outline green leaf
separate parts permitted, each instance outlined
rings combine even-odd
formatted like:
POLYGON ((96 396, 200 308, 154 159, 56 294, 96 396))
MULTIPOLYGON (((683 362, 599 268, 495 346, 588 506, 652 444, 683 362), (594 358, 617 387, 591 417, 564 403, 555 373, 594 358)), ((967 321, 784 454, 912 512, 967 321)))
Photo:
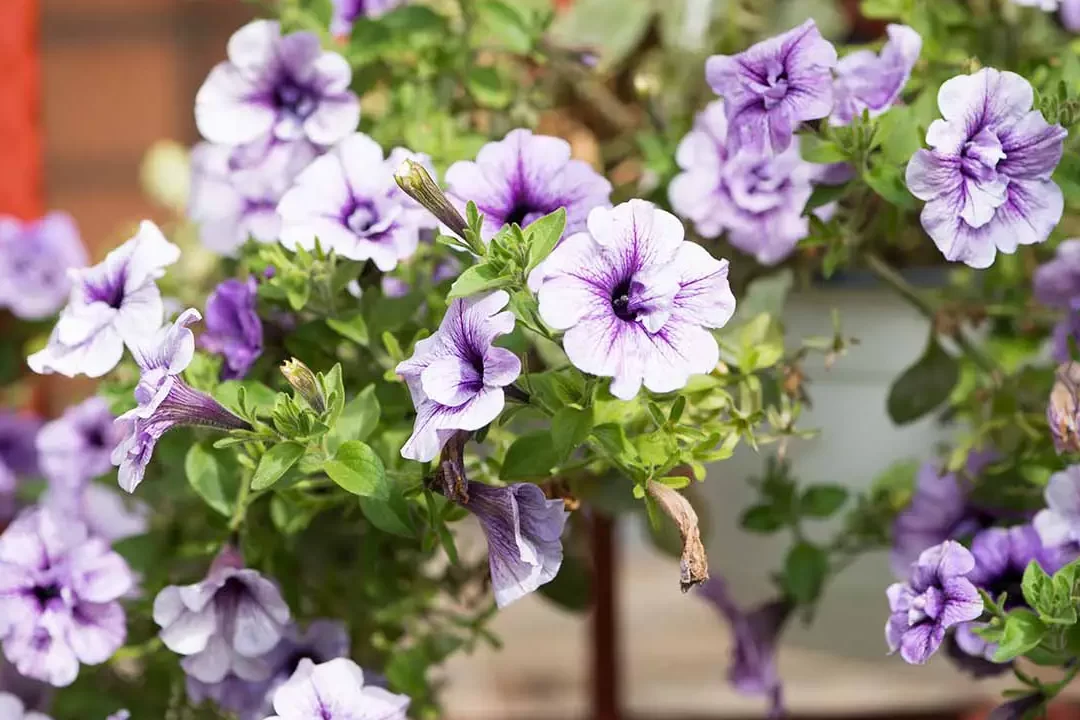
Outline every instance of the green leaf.
POLYGON ((775 317, 782 316, 787 297, 794 283, 794 274, 790 268, 785 268, 754 280, 748 285, 737 306, 736 314, 731 324, 736 326, 741 325, 765 314, 775 317))
POLYGON ((410 539, 416 538, 416 531, 409 504, 395 484, 390 482, 391 487, 388 499, 383 499, 364 497, 358 498, 361 510, 367 520, 375 527, 387 533, 410 539))
POLYGON ((366 387, 355 397, 346 404, 340 416, 327 437, 327 447, 331 453, 336 452, 342 443, 354 440, 364 441, 369 437, 376 427, 381 417, 381 407, 375 392, 376 386, 372 384, 366 387))
POLYGON ((1036 561, 1032 560, 1024 571, 1021 588, 1024 600, 1035 610, 1042 621, 1049 624, 1072 625, 1077 622, 1077 610, 1072 594, 1076 578, 1077 565, 1070 564, 1060 570, 1051 578, 1036 561))
POLYGON ((530 52, 533 42, 532 34, 527 21, 512 5, 502 0, 482 0, 475 5, 478 19, 483 26, 501 45, 514 52, 523 55, 530 52))
POLYGON ((890 389, 887 401, 887 412, 895 424, 902 425, 913 422, 932 412, 946 401, 959 381, 960 371, 957 361, 943 349, 932 334, 923 355, 897 379, 890 389))
POLYGON ((842 507, 848 496, 848 492, 846 488, 836 485, 817 485, 807 489, 802 496, 799 506, 802 515, 817 518, 825 518, 830 516, 842 507))
POLYGON ((915 208, 915 200, 908 190, 899 166, 879 162, 863 173, 863 179, 871 188, 878 195, 895 206, 906 209, 915 208))
POLYGON ((370 339, 367 324, 361 312, 356 311, 336 318, 326 318, 326 325, 343 337, 363 346, 367 346, 370 339))
POLYGON ((548 432, 536 432, 519 437, 508 449, 500 471, 500 479, 504 481, 519 480, 548 477, 551 469, 559 460, 553 442, 552 434, 548 432))
POLYGON ((548 256, 558 243, 564 232, 566 223, 566 213, 565 208, 561 208, 531 223, 526 230, 526 236, 529 248, 529 259, 527 271, 531 271, 548 256))
POLYGON ((784 587, 788 594, 800 605, 812 605, 819 597, 829 569, 828 558, 825 551, 809 542, 804 541, 795 545, 789 552, 785 561, 783 581, 784 587))
POLYGON ((491 266, 486 264, 481 264, 467 268, 453 283, 447 297, 447 301, 503 287, 510 283, 510 278, 503 276, 491 266))
POLYGON ((740 519, 740 526, 747 531, 763 534, 772 534, 785 526, 784 520, 771 505, 757 505, 747 509, 740 519))
POLYGON ((282 478, 285 474, 305 454, 305 447, 296 442, 284 442, 274 446, 263 455, 255 471, 251 487, 257 491, 269 488, 282 478))
POLYGON ((625 430, 621 425, 614 423, 606 423, 594 427, 591 434, 607 454, 625 464, 634 464, 638 459, 637 451, 628 439, 625 430))
POLYGON ((563 408, 556 413, 552 420, 551 433, 553 448, 559 462, 564 462, 574 450, 585 442, 592 428, 593 418, 592 408, 580 409, 568 406, 563 408))
POLYGON ((513 93, 507 82, 493 66, 475 66, 470 69, 465 79, 465 83, 469 92, 480 106, 491 109, 502 109, 508 106, 513 98, 513 93))
POLYGON ((225 517, 231 517, 233 510, 233 503, 225 488, 222 469, 214 455, 198 443, 190 447, 185 458, 185 471, 188 481, 197 494, 214 510, 225 517))
POLYGON ((847 154, 833 141, 824 139, 815 134, 809 133, 800 135, 799 149, 803 159, 808 162, 822 164, 829 164, 849 161, 847 154))
POLYGON ((390 498, 390 490, 382 461, 369 445, 355 440, 341 444, 333 458, 324 463, 323 469, 334 482, 347 491, 359 496, 376 498, 386 500, 390 498))
POLYGON ((236 411, 240 411, 239 400, 242 389, 248 407, 254 409, 257 415, 265 417, 270 415, 277 398, 277 393, 261 382, 250 380, 243 381, 229 380, 222 383, 215 388, 212 394, 225 407, 236 411))
POLYGON ((1048 629, 1032 611, 1023 608, 1011 611, 1006 618, 1002 637, 992 660, 999 663, 1007 662, 1026 653, 1039 645, 1047 633, 1048 629))

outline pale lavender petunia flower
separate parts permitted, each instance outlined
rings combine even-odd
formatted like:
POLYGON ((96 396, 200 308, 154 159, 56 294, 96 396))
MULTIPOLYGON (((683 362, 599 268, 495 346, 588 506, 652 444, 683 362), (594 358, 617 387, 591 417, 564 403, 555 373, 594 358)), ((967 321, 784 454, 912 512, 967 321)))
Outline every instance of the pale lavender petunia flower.
POLYGON ((153 619, 161 628, 159 636, 166 647, 185 658, 180 662, 186 673, 202 683, 219 683, 231 674, 246 680, 257 681, 269 678, 272 670, 265 657, 282 639, 291 614, 276 585, 256 571, 245 567, 238 551, 227 546, 216 557, 206 578, 197 584, 182 587, 169 585, 154 600, 153 619))
POLYGON ((105 662, 123 643, 126 636, 125 612, 118 601, 133 587, 133 576, 125 561, 100 538, 90 537, 85 526, 68 518, 58 518, 48 510, 37 508, 26 511, 16 519, 0 537, 0 637, 5 655, 22 675, 60 687, 70 685, 78 676, 80 664, 95 665, 105 662))
POLYGON ((906 183, 913 195, 927 202, 921 214, 921 224, 948 260, 962 262, 974 268, 990 267, 998 251, 1011 255, 1019 246, 1044 242, 1061 217, 1063 210, 1063 194, 1051 177, 1062 156, 1066 132, 1060 125, 1049 125, 1038 110, 1033 110, 1033 89, 1028 81, 1014 73, 985 68, 971 75, 957 76, 943 83, 937 100, 943 117, 931 123, 926 140, 931 149, 917 151, 907 166, 906 183))
POLYGON ((833 84, 832 69, 837 65, 837 53, 832 44, 823 39, 813 19, 779 36, 760 42, 738 55, 709 57, 705 67, 706 78, 713 91, 724 98, 728 124, 727 143, 732 152, 744 147, 759 150, 783 151, 790 145, 795 131, 801 122, 827 117, 833 108, 833 84))
POLYGON ((23 701, 16 695, 0 691, 0 717, 3 720, 52 720, 46 715, 39 712, 27 709, 23 701))
POLYGON ((0 216, 0 308, 8 308, 15 316, 25 319, 40 319, 52 315, 63 307, 72 287, 69 270, 84 267, 87 262, 87 255, 74 220, 66 213, 52 212, 35 221, 25 222, 11 216, 0 216))
POLYGON ((278 209, 283 221, 281 243, 291 250, 301 247, 307 250, 313 249, 317 239, 324 250, 334 250, 339 256, 354 260, 370 260, 383 272, 389 271, 414 254, 420 242, 422 231, 435 229, 438 221, 400 189, 394 179, 394 173, 407 157, 426 165, 430 162, 425 156, 397 147, 384 159, 382 148, 366 134, 354 133, 325 155, 316 160, 298 177, 294 186, 282 199, 278 209))
POLYGON ((1033 523, 1042 543, 1049 548, 1076 546, 1080 541, 1080 465, 1073 465, 1051 475, 1043 495, 1048 506, 1036 514, 1033 523))
POLYGON ((340 658, 318 665, 308 660, 302 661, 294 676, 277 690, 273 699, 275 715, 265 720, 386 720, 405 720, 410 701, 407 696, 392 693, 380 687, 365 683, 364 671, 350 659, 340 658))
POLYGON ((179 260, 180 249, 168 241, 155 224, 144 220, 135 236, 108 254, 103 262, 88 269, 72 271, 73 285, 68 303, 62 312, 46 347, 28 358, 28 365, 36 373, 59 373, 70 377, 80 374, 99 378, 114 368, 123 355, 123 348, 154 332, 163 323, 164 305, 155 281, 165 273, 163 269, 179 260))
POLYGON ((564 238, 584 229, 587 216, 594 207, 610 207, 611 184, 584 161, 572 159, 570 144, 561 138, 537 135, 526 129, 514 129, 500 141, 489 143, 482 148, 474 161, 460 161, 453 164, 446 172, 447 198, 464 215, 468 200, 474 202, 484 218, 483 233, 485 241, 490 240, 504 225, 514 223, 524 228, 532 222, 561 208, 567 210, 564 238))
POLYGON ((701 246, 685 241, 683 228, 676 217, 642 200, 632 200, 612 209, 596 208, 588 215, 588 231, 566 238, 536 270, 544 278, 538 290, 540 315, 550 327, 564 331, 563 346, 570 360, 578 369, 593 375, 613 378, 611 393, 620 399, 631 400, 643 385, 653 392, 670 392, 685 386, 691 374, 710 372, 719 361, 719 348, 709 329, 723 327, 734 313, 735 301, 727 281, 728 261, 715 259, 701 246))
POLYGON ((92 536, 99 537, 111 543, 145 534, 148 528, 151 511, 148 505, 136 499, 123 496, 114 490, 94 482, 86 482, 72 486, 67 483, 51 483, 40 499, 40 505, 49 510, 57 517, 67 517, 84 524, 92 536))
POLYGON ((412 435, 401 449, 402 457, 424 462, 433 460, 452 435, 459 430, 478 430, 496 419, 505 405, 504 388, 515 381, 521 372, 521 361, 512 351, 492 345, 495 338, 513 331, 515 321, 513 313, 503 310, 510 300, 506 291, 497 291, 490 294, 452 301, 435 335, 417 342, 412 356, 398 365, 396 371, 408 385, 417 414, 412 435))
POLYGON ((921 51, 922 39, 918 32, 905 25, 891 24, 887 26, 888 40, 878 55, 869 50, 862 50, 851 53, 840 59, 836 67, 836 78, 834 86, 835 104, 829 121, 835 125, 846 125, 867 110, 872 118, 886 112, 899 98, 909 78, 921 51))
POLYGON ((1033 290, 1035 298, 1041 303, 1049 307, 1061 309, 1072 309, 1080 299, 1080 239, 1072 238, 1061 242, 1057 247, 1055 257, 1037 268, 1033 280, 1033 290))
POLYGON ((351 32, 354 23, 359 17, 376 18, 401 5, 405 0, 332 0, 333 14, 330 29, 335 36, 345 36, 351 32))
POLYGON ((219 284, 208 298, 206 308, 206 330, 200 337, 200 344, 208 350, 224 357, 225 363, 222 372, 222 379, 239 379, 246 376, 251 367, 263 351, 263 325, 256 311, 257 285, 255 278, 250 276, 246 280, 230 279, 219 284))
POLYGON ((1061 0, 1060 7, 1059 17, 1064 28, 1069 31, 1075 33, 1080 32, 1080 0, 1061 0))
POLYGON ((977 619, 983 613, 983 602, 975 586, 967 577, 975 567, 975 561, 970 551, 955 541, 948 540, 923 552, 912 566, 909 581, 890 585, 887 591, 891 614, 885 628, 885 635, 891 652, 899 651, 905 661, 912 664, 924 664, 937 650, 944 640, 946 630, 960 623, 977 619))
POLYGON ((123 436, 122 429, 116 426, 115 419, 106 400, 100 397, 92 397, 77 405, 67 408, 60 417, 44 425, 35 441, 42 472, 50 482, 74 485, 109 472, 111 468, 110 456, 113 449, 123 436))

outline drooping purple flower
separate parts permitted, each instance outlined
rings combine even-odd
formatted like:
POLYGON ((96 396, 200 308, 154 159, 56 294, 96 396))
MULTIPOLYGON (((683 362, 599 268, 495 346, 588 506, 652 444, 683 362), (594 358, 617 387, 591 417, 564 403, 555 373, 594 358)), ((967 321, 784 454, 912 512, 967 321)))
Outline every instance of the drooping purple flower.
POLYGON ((354 22, 361 17, 376 18, 397 7, 402 4, 405 0, 332 0, 333 14, 330 29, 335 36, 346 36, 351 32, 354 22))
POLYGON ((613 378, 611 393, 621 399, 633 399, 642 385, 654 392, 670 392, 685 386, 691 374, 710 372, 719 361, 719 348, 709 329, 723 327, 734 313, 735 301, 727 281, 728 261, 715 259, 701 246, 685 241, 683 227, 676 217, 642 200, 632 200, 612 208, 595 208, 588 217, 588 231, 566 238, 535 271, 544 279, 538 289, 540 315, 550 327, 565 331, 562 344, 570 360, 578 369, 593 375, 613 378))
POLYGON ((0 308, 7 308, 18 317, 26 319, 40 319, 54 314, 63 306, 72 286, 68 270, 85 267, 88 259, 77 228, 71 217, 65 213, 53 212, 35 221, 24 222, 10 216, 0 216, 0 308))
POLYGON ((77 405, 67 408, 60 417, 44 425, 36 438, 36 447, 42 472, 50 482, 74 485, 104 474, 111 470, 110 454, 122 437, 121 429, 116 426, 114 417, 105 398, 92 397, 77 405))
POLYGON ((237 550, 226 546, 215 559, 206 578, 195 585, 165 587, 154 600, 153 619, 161 628, 159 636, 166 647, 185 658, 180 663, 186 673, 201 682, 210 684, 222 682, 230 673, 245 680, 257 681, 269 679, 272 669, 265 657, 281 640, 290 617, 289 609, 275 584, 254 570, 246 568, 237 550))
POLYGON ((152 338, 131 348, 141 371, 140 379, 134 393, 138 406, 117 419, 124 429, 124 440, 112 451, 111 462, 119 467, 118 480, 121 488, 131 493, 141 483, 157 442, 163 434, 176 425, 191 425, 217 428, 223 430, 249 428, 248 424, 228 411, 211 397, 188 386, 179 375, 193 359, 195 340, 187 326, 201 318, 195 309, 188 309, 172 325, 161 328, 152 338))
POLYGON ((128 346, 156 330, 164 320, 164 306, 155 281, 164 274, 164 268, 176 262, 180 254, 179 248, 168 241, 155 224, 144 220, 135 236, 109 253, 103 262, 93 267, 72 272, 73 285, 68 303, 62 312, 46 347, 28 358, 28 365, 36 374, 59 373, 70 377, 80 374, 98 378, 112 370, 122 357, 124 345, 128 346))
POLYGON ((998 251, 1011 255, 1019 246, 1044 242, 1063 215, 1063 194, 1051 177, 1062 156, 1066 131, 1059 125, 1049 125, 1038 110, 1033 110, 1033 90, 1028 81, 1015 73, 986 68, 971 75, 957 76, 945 82, 938 93, 938 105, 944 119, 934 120, 927 133, 927 142, 931 149, 917 151, 907 166, 906 183, 912 194, 926 203, 921 215, 921 224, 948 260, 962 262, 974 268, 990 267, 998 251))
POLYGON ((1060 454, 1066 452, 1075 453, 1080 452, 1080 362, 1067 362, 1057 368, 1055 374, 1055 382, 1052 388, 1047 407, 1047 419, 1055 449, 1060 454))
POLYGON ((133 576, 126 563, 103 539, 89 536, 85 526, 68 518, 57 518, 47 510, 36 507, 21 514, 0 537, 0 637, 5 655, 22 675, 60 687, 70 685, 78 675, 80 664, 95 665, 105 662, 123 643, 126 636, 125 613, 118 600, 132 588, 133 576))
POLYGON ((840 59, 836 67, 836 79, 834 85, 835 104, 829 121, 835 125, 846 125, 866 110, 873 118, 887 111, 899 98, 921 51, 922 39, 918 32, 906 25, 890 24, 887 28, 888 39, 879 55, 869 50, 861 50, 849 54, 840 59))
POLYGON ((924 551, 913 565, 907 582, 893 584, 887 590, 891 616, 885 627, 885 636, 891 652, 899 651, 905 661, 912 664, 924 664, 943 642, 946 630, 960 623, 977 619, 983 612, 983 603, 975 585, 967 578, 975 565, 975 559, 967 549, 955 541, 949 540, 924 551))
POLYGON ((192 151, 192 174, 188 216, 198 224, 201 241, 209 249, 226 256, 233 256, 250 237, 261 243, 277 242, 281 229, 281 220, 276 206, 299 174, 318 155, 318 148, 305 140, 290 142, 258 142, 237 148, 209 143, 200 143, 192 151))
POLYGON ((245 280, 229 279, 218 285, 207 300, 206 313, 206 331, 200 336, 200 342, 207 350, 222 355, 226 361, 222 371, 222 379, 242 379, 263 351, 263 325, 256 311, 257 283, 254 277, 250 276, 245 280))
POLYGON ((240 145, 268 138, 286 142, 304 139, 321 146, 333 145, 355 131, 360 117, 359 99, 349 88, 352 78, 350 66, 340 54, 322 50, 317 34, 299 31, 282 37, 279 22, 257 19, 245 25, 230 38, 227 49, 228 59, 212 70, 196 96, 195 117, 200 133, 211 142, 229 145, 240 145))
POLYGON ((392 693, 380 687, 365 683, 364 672, 350 659, 338 658, 317 666, 309 660, 303 660, 292 678, 274 693, 273 704, 276 715, 265 720, 362 720, 368 718, 375 720, 405 720, 410 700, 407 696, 392 693))
POLYGON ((32 710, 28 710, 22 700, 13 694, 0 691, 0 717, 4 720, 52 720, 46 715, 32 710))
POLYGON ((413 355, 398 365, 396 371, 408 385, 417 414, 412 435, 401 449, 402 457, 424 462, 433 460, 452 435, 459 430, 478 430, 495 420, 503 409, 505 401, 503 388, 514 382, 520 374, 521 362, 512 351, 492 345, 495 338, 513 331, 515 320, 513 313, 504 310, 510 297, 504 290, 488 294, 452 301, 435 335, 417 342, 413 355))
POLYGON ((801 122, 827 117, 833 108, 833 86, 832 69, 837 65, 837 53, 832 44, 823 39, 814 21, 809 21, 781 35, 761 42, 734 56, 711 56, 705 65, 706 78, 713 91, 724 98, 728 124, 727 141, 730 152, 746 147, 760 151, 782 152, 790 145, 795 131, 801 122))
POLYGON ((570 143, 560 138, 534 134, 527 129, 514 129, 500 141, 485 144, 474 161, 459 161, 450 166, 446 174, 447 198, 464 215, 468 201, 473 201, 484 218, 483 235, 487 242, 506 224, 516 223, 522 228, 562 207, 566 212, 565 238, 584 229, 589 212, 596 207, 610 207, 611 184, 584 161, 572 159, 570 143))
POLYGON ((1033 523, 1043 545, 1049 548, 1073 547, 1080 542, 1080 465, 1072 465, 1052 475, 1044 491, 1044 497, 1047 507, 1036 514, 1033 523))
POLYGON ((775 656, 778 639, 794 608, 791 602, 783 598, 764 603, 749 611, 741 609, 731 596, 724 578, 714 574, 699 589, 700 594, 721 612, 730 627, 733 636, 732 660, 728 672, 728 681, 741 694, 765 696, 770 702, 769 718, 779 718, 785 715, 781 682, 777 670, 775 656))
POLYGON ((335 250, 338 255, 354 260, 372 260, 381 271, 389 271, 416 252, 423 230, 434 229, 438 223, 433 217, 400 189, 394 179, 394 172, 408 157, 422 163, 428 163, 427 157, 396 147, 385 160, 382 148, 366 134, 354 133, 325 155, 312 162, 282 199, 278 209, 283 221, 281 241, 286 248, 313 250, 317 239, 324 250, 335 250))

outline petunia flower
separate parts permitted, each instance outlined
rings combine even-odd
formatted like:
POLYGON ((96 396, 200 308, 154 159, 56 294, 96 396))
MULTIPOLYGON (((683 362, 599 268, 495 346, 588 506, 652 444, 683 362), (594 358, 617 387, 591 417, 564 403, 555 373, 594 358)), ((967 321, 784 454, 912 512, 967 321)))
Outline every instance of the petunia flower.
POLYGON ((408 385, 417 414, 412 434, 401 449, 402 457, 424 462, 433 460, 452 435, 459 430, 477 431, 496 419, 505 405, 504 388, 515 381, 521 372, 521 361, 512 351, 492 345, 496 337, 512 332, 515 322, 513 313, 503 310, 509 302, 509 295, 501 290, 489 294, 453 300, 435 334, 416 343, 413 355, 398 365, 396 371, 408 385))
POLYGON ((100 538, 90 537, 85 526, 68 518, 58 518, 48 510, 37 508, 23 512, 0 537, 0 637, 5 655, 22 675, 60 687, 69 685, 76 679, 81 664, 97 665, 107 661, 123 643, 126 636, 125 613, 118 600, 132 589, 133 576, 125 561, 100 538))
POLYGON ((213 69, 196 95, 195 118, 200 133, 211 142, 229 145, 241 145, 256 141, 293 141, 305 139, 317 145, 328 146, 337 143, 356 129, 360 115, 359 99, 349 88, 352 78, 351 67, 341 55, 321 49, 320 38, 312 32, 296 32, 283 36, 278 21, 254 20, 233 34, 228 43, 228 59, 213 69))
POLYGON ((91 397, 77 405, 67 408, 60 417, 45 424, 36 438, 36 447, 42 472, 50 482, 72 486, 107 473, 111 468, 110 456, 113 449, 122 438, 122 430, 115 425, 115 417, 110 410, 107 401, 100 397, 91 397))
POLYGON ((550 327, 564 331, 563 346, 572 364, 585 373, 612 378, 611 391, 618 399, 633 399, 642 385, 658 394, 683 388, 692 374, 710 372, 719 361, 719 348, 709 329, 723 327, 734 313, 735 301, 727 281, 728 261, 715 259, 701 246, 685 241, 683 228, 676 217, 642 200, 632 200, 612 208, 595 208, 588 217, 588 231, 566 238, 535 271, 544 278, 538 290, 540 316, 550 327))
POLYGON ((837 65, 837 53, 832 44, 823 39, 814 21, 809 21, 781 35, 761 42, 734 56, 717 55, 709 58, 705 67, 706 78, 713 91, 724 98, 728 124, 727 141, 730 152, 743 148, 781 152, 790 145, 795 131, 801 122, 827 117, 833 108, 833 86, 832 69, 837 65))
POLYGON ((402 4, 404 0, 332 0, 333 14, 330 29, 335 36, 347 36, 351 31, 354 23, 359 17, 377 18, 402 4))
POLYGON ((1080 239, 1069 239, 1060 243, 1053 259, 1038 267, 1034 275, 1032 286, 1035 298, 1041 303, 1049 307, 1066 311, 1066 316, 1055 325, 1052 336, 1052 355, 1057 362, 1068 362, 1070 358, 1070 339, 1080 340, 1080 239))
POLYGON ((51 720, 47 715, 35 711, 27 710, 22 700, 16 696, 12 694, 4 692, 0 692, 0 718, 7 720, 51 720))
POLYGON ((891 585, 887 590, 891 614, 885 628, 885 636, 891 652, 899 651, 905 661, 912 664, 923 664, 940 647, 949 628, 960 623, 977 619, 983 613, 983 602, 975 586, 968 578, 975 565, 975 560, 970 551, 955 541, 948 540, 923 552, 912 566, 908 581, 891 585))
POLYGON ((998 251, 1011 255, 1019 246, 1044 242, 1063 215, 1063 194, 1051 177, 1062 156, 1066 131, 1059 125, 1049 125, 1038 110, 1033 110, 1033 91, 1029 82, 1015 73, 986 68, 971 75, 957 76, 945 82, 938 92, 938 104, 943 118, 932 122, 927 134, 928 150, 918 150, 907 165, 906 182, 911 193, 926 203, 921 215, 921 224, 948 260, 962 262, 976 269, 991 266, 998 251))
POLYGON ((588 212, 597 207, 610 207, 611 184, 584 161, 572 159, 570 144, 561 138, 537 135, 526 129, 514 129, 499 141, 485 144, 474 161, 459 161, 450 166, 446 173, 447 195, 453 205, 464 215, 468 201, 473 201, 484 218, 482 237, 488 242, 505 224, 517 223, 522 228, 562 207, 567 212, 564 238, 584 229, 588 212))
POLYGON ((164 316, 163 302, 155 281, 165 273, 163 269, 179 260, 180 249, 168 241, 155 224, 144 220, 135 236, 109 253, 103 262, 93 267, 72 272, 73 285, 68 303, 62 312, 45 348, 27 358, 29 367, 38 374, 58 373, 71 377, 81 373, 91 377, 100 377, 114 368, 123 355, 123 348, 154 332, 162 323, 164 316))
POLYGON ((215 559, 206 578, 197 584, 182 587, 170 586, 161 591, 154 600, 153 619, 161 628, 159 636, 166 647, 185 658, 180 663, 186 673, 202 683, 219 683, 231 673, 246 680, 259 681, 270 677, 272 669, 264 657, 281 641, 291 614, 276 585, 256 571, 245 567, 238 551, 226 546, 215 559))
POLYGON ((222 372, 222 379, 239 379, 244 377, 263 351, 263 325, 256 311, 257 285, 255 278, 250 276, 245 280, 229 279, 219 284, 208 298, 206 308, 206 330, 200 337, 200 344, 208 350, 224 357, 225 363, 222 372))
POLYGON ((86 481, 75 485, 64 482, 57 483, 51 482, 39 501, 41 507, 46 508, 58 518, 70 518, 86 525, 89 535, 101 538, 111 543, 145 534, 148 528, 151 510, 148 505, 136 499, 122 495, 116 491, 96 482, 86 481))
POLYGON ((922 38, 913 28, 903 25, 891 24, 886 27, 888 39, 879 55, 869 50, 856 51, 841 58, 837 64, 834 88, 835 104, 829 121, 835 125, 846 125, 867 110, 872 118, 886 112, 899 98, 909 78, 921 51, 922 38))
POLYGON ((52 212, 35 221, 25 222, 11 216, 0 216, 0 308, 6 308, 19 318, 34 320, 54 315, 63 305, 71 290, 72 282, 69 270, 85 267, 87 255, 74 220, 66 213, 52 212))
POLYGON ((1055 449, 1060 454, 1066 452, 1075 453, 1080 451, 1080 363, 1068 362, 1059 366, 1055 373, 1055 382, 1052 388, 1047 407, 1047 419, 1055 449))
POLYGON ((1072 547, 1080 543, 1080 465, 1072 465, 1051 475, 1044 492, 1044 497, 1047 507, 1036 514, 1033 523, 1042 543, 1049 548, 1072 547))
POLYGON ((273 699, 275 715, 265 720, 357 720, 370 718, 374 720, 405 720, 410 701, 407 696, 392 693, 382 688, 365 683, 364 671, 350 659, 340 658, 318 665, 308 660, 302 661, 294 676, 277 690, 273 699))
POLYGON ((355 133, 308 166, 281 200, 278 209, 283 221, 281 243, 290 250, 298 248, 313 249, 317 239, 324 250, 333 250, 340 256, 354 260, 371 260, 382 272, 393 270, 399 262, 412 256, 418 247, 422 231, 434 229, 438 221, 398 187, 393 175, 408 156, 426 165, 428 158, 397 147, 384 159, 382 148, 366 134, 355 133))

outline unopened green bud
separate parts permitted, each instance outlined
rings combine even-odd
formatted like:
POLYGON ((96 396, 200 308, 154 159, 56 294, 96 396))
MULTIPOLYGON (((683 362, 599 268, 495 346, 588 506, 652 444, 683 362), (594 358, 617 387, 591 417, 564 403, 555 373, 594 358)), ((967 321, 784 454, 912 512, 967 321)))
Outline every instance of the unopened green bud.
POLYGON ((321 414, 326 411, 326 399, 315 375, 310 368, 296 358, 293 358, 284 362, 281 367, 281 372, 288 382, 309 405, 312 409, 321 414))
POLYGON ((407 157, 394 176, 399 187, 408 195, 430 212, 443 224, 463 240, 466 238, 467 223, 449 201, 441 189, 422 165, 407 157))

